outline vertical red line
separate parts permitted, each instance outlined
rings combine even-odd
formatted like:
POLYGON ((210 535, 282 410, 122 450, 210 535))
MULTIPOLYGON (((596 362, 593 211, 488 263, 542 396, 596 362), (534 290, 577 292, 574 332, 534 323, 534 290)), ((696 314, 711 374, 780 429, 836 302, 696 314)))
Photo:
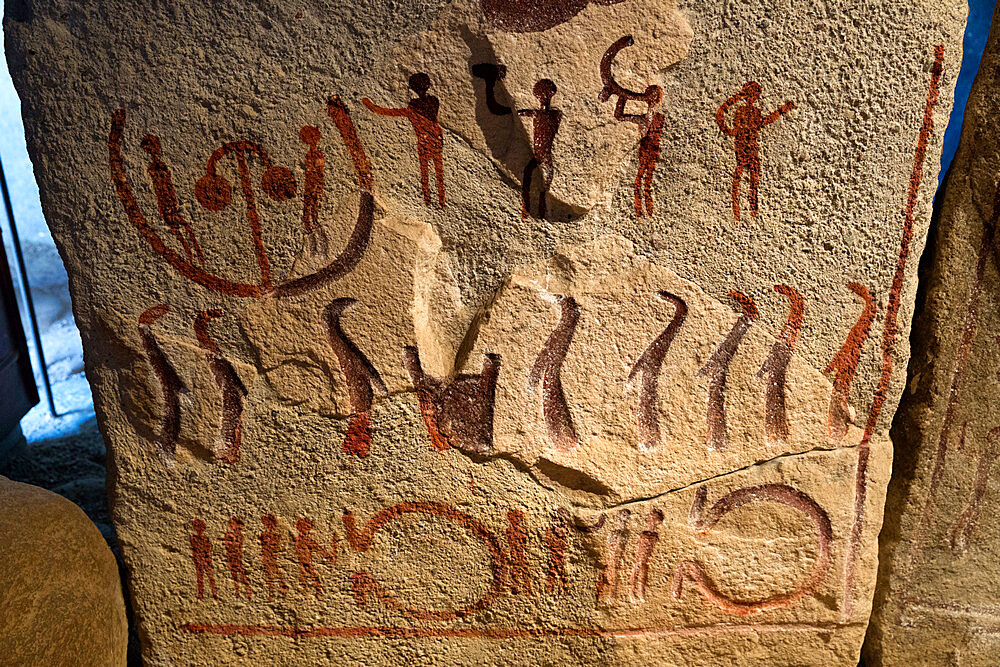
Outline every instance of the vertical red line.
POLYGON ((933 111, 939 97, 939 86, 943 69, 944 45, 940 44, 935 47, 935 56, 922 124, 915 152, 904 216, 904 227, 897 262, 897 266, 890 290, 882 341, 882 371, 869 413, 863 437, 858 448, 858 460, 856 472, 854 520, 845 563, 845 583, 843 617, 847 619, 852 614, 856 568, 863 526, 867 487, 867 472, 870 450, 870 442, 876 428, 889 386, 893 371, 893 359, 898 331, 898 317, 906 265, 913 236, 914 214, 917 197, 923 176, 923 167, 933 123, 933 111))

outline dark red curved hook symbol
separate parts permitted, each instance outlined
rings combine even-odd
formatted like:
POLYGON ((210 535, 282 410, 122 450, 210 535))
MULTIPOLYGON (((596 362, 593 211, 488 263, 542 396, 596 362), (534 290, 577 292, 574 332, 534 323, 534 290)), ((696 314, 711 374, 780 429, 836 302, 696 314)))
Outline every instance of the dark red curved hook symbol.
POLYGON ((356 552, 365 552, 370 547, 376 532, 384 526, 405 514, 416 513, 447 518, 462 526, 482 541, 489 553, 492 572, 492 581, 490 587, 481 597, 465 606, 455 610, 427 610, 408 607, 385 589, 366 570, 358 570, 352 576, 352 589, 356 603, 363 607, 371 594, 387 606, 400 612, 408 617, 419 620, 451 620, 468 617, 482 611, 490 606, 505 588, 507 558, 497 538, 478 520, 445 504, 434 502, 403 502, 378 512, 359 532, 352 512, 345 510, 343 518, 347 539, 356 552))
POLYGON ((687 560, 680 563, 673 577, 673 591, 676 598, 681 599, 684 579, 689 576, 694 582, 695 587, 711 602, 721 610, 731 614, 746 615, 790 606, 806 595, 815 591, 826 577, 832 562, 832 525, 826 512, 810 496, 790 486, 779 484, 765 484, 735 490, 719 500, 703 515, 707 491, 705 487, 699 487, 691 512, 691 523, 701 536, 709 533, 724 516, 741 506, 754 502, 773 502, 787 505, 804 513, 812 520, 818 540, 819 555, 806 582, 792 591, 757 600, 740 600, 731 598, 722 593, 700 563, 693 560, 687 560))
MULTIPOLYGON (((298 295, 342 278, 354 269, 367 249, 374 219, 373 181, 371 167, 345 105, 336 95, 328 101, 328 112, 336 125, 353 163, 361 192, 358 215, 353 232, 341 254, 320 271, 272 287, 266 269, 266 258, 262 259, 263 247, 255 242, 255 252, 262 269, 262 281, 256 284, 233 281, 214 274, 186 259, 166 245, 143 214, 125 172, 122 150, 122 138, 126 117, 124 108, 113 113, 108 141, 110 170, 117 194, 130 221, 158 255, 177 271, 194 282, 219 293, 252 298, 270 295, 281 297, 298 295)), ((203 206, 212 210, 224 208, 231 196, 231 189, 225 181, 214 174, 214 163, 224 154, 234 153, 245 162, 244 152, 258 155, 258 146, 249 142, 235 142, 225 146, 211 158, 204 177, 196 184, 196 194, 203 206)), ((266 170, 261 184, 269 196, 281 200, 294 195, 295 182, 286 168, 275 166, 265 157, 266 170)))

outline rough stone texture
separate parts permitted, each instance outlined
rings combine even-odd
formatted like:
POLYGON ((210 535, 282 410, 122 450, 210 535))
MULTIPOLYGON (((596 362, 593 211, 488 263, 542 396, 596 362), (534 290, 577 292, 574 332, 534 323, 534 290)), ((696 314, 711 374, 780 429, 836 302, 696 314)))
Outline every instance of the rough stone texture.
POLYGON ((9 6, 4 29, 47 215, 69 271, 100 422, 114 467, 114 515, 150 664, 253 663, 856 664, 870 610, 884 497, 892 457, 886 430, 901 391, 916 278, 940 152, 940 136, 958 69, 965 2, 796 2, 551 1, 544 11, 518 0, 149 6, 115 3, 36 2, 9 6), (734 211, 731 190, 738 161, 742 188, 734 211), (422 114, 392 115, 410 102, 422 114), (759 206, 750 192, 759 167, 759 206))
POLYGON ((0 589, 3 603, 0 607, 0 653, 6 665, 126 665, 127 624, 117 563, 99 531, 76 505, 60 496, 40 488, 0 477, 0 540, 3 556, 0 560, 0 589))
POLYGON ((1000 24, 994 15, 993 27, 968 104, 958 153, 949 173, 923 280, 909 384, 892 434, 899 457, 888 494, 886 526, 880 541, 879 597, 865 650, 875 664, 916 664, 995 665, 1000 654, 1000 525, 997 521, 1000 432, 997 332, 1000 325, 1000 302, 997 298, 1000 242, 995 233, 1000 211, 1000 154, 996 151, 1000 141, 1000 24))

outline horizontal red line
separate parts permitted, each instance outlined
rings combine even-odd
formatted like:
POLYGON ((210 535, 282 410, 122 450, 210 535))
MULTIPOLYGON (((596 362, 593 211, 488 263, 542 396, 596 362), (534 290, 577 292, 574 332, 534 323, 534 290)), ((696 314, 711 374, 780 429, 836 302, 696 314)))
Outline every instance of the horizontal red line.
POLYGON ((195 634, 211 634, 227 636, 266 636, 296 638, 357 638, 378 637, 411 639, 418 638, 457 638, 514 639, 554 637, 631 638, 773 632, 829 631, 850 625, 845 623, 727 624, 702 626, 654 627, 615 629, 558 627, 554 628, 448 628, 372 626, 318 627, 296 627, 220 624, 189 624, 181 625, 182 630, 195 634))

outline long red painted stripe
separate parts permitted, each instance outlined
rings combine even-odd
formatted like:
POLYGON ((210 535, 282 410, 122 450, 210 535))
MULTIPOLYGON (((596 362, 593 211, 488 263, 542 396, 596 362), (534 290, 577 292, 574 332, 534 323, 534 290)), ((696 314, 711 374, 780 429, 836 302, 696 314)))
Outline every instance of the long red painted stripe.
POLYGON ((650 627, 614 629, 562 627, 548 628, 472 628, 468 627, 448 628, 421 627, 364 626, 297 627, 252 625, 208 624, 182 624, 179 629, 192 634, 211 634, 225 636, 307 638, 399 638, 408 639, 431 638, 464 638, 508 640, 553 637, 610 638, 644 638, 660 636, 678 636, 775 632, 831 631, 849 625, 837 623, 788 623, 784 624, 723 624, 700 626, 650 627))
POLYGON ((943 70, 944 44, 935 46, 935 56, 922 124, 915 152, 904 216, 904 227, 897 262, 897 266, 890 290, 882 341, 882 369, 880 378, 869 413, 863 437, 858 449, 858 460, 856 474, 854 520, 845 563, 845 582, 843 616, 847 618, 852 614, 856 568, 864 522, 864 515, 867 487, 867 469, 870 451, 870 441, 874 433, 885 401, 893 371, 893 359, 898 331, 897 318, 901 303, 901 296, 907 261, 913 236, 914 218, 917 197, 923 176, 923 168, 933 124, 933 111, 939 97, 939 86, 943 70))

